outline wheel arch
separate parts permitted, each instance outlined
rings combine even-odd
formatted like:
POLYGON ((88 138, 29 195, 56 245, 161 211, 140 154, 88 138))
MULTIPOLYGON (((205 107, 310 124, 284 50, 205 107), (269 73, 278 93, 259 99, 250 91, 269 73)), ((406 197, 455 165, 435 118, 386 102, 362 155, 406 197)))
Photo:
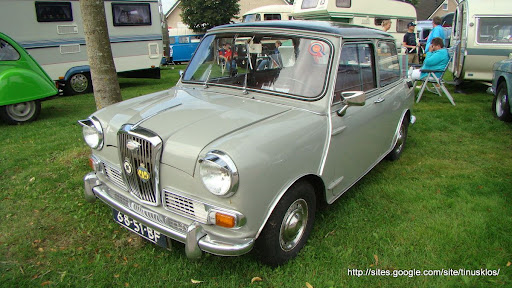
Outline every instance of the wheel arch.
POLYGON ((71 77, 73 75, 79 73, 89 73, 90 75, 90 66, 88 65, 81 65, 83 66, 78 66, 70 68, 65 74, 64 79, 64 81, 68 81, 71 77))
POLYGON ((316 204, 315 210, 328 204, 326 198, 326 191, 325 184, 322 179, 318 175, 312 174, 307 174, 299 177, 283 188, 282 190, 272 203, 264 220, 257 233, 255 238, 258 238, 266 225, 271 215, 275 209, 277 205, 288 191, 289 191, 291 187, 300 182, 305 181, 309 183, 313 186, 315 194, 316 204))

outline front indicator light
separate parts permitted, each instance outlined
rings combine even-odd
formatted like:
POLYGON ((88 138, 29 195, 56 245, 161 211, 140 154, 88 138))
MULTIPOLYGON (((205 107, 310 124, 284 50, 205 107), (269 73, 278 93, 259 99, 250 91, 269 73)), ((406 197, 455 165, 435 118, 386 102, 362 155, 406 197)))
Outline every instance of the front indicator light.
POLYGON ((225 214, 218 212, 215 215, 215 224, 218 226, 227 228, 231 228, 235 227, 236 223, 236 219, 234 216, 225 214))

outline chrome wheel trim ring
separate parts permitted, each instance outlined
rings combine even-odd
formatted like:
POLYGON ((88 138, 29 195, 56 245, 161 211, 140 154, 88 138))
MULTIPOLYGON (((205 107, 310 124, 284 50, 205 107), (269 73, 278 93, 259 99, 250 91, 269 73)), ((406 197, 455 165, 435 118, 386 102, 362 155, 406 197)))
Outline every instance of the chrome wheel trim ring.
POLYGON ((88 82, 88 78, 83 74, 76 74, 72 76, 69 81, 71 86, 72 90, 78 93, 79 93, 83 92, 87 90, 89 84, 88 82))

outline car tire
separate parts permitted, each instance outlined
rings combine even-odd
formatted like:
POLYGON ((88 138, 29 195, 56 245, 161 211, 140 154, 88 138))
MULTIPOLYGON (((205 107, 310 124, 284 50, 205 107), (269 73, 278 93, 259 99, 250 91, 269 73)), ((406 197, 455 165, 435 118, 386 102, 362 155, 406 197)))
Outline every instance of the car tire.
POLYGON ((510 112, 509 96, 507 92, 507 86, 506 82, 502 82, 498 87, 493 100, 492 108, 495 116, 499 119, 506 122, 512 122, 512 115, 510 112))
POLYGON ((40 113, 41 109, 41 105, 40 101, 36 100, 35 101, 31 101, 2 106, 0 106, 0 117, 6 122, 11 125, 14 125, 33 121, 37 119, 40 113))
POLYGON ((88 93, 92 91, 92 83, 90 73, 76 73, 71 76, 66 82, 65 89, 65 94, 70 95, 74 95, 79 94, 88 93))
POLYGON ((406 143, 407 137, 408 132, 409 120, 407 116, 404 116, 401 123, 400 128, 398 131, 397 140, 393 149, 386 157, 387 159, 391 161, 395 161, 399 159, 402 153, 406 143))
POLYGON ((262 262, 275 267, 285 263, 296 256, 306 243, 313 226, 314 222, 316 207, 316 201, 314 189, 312 185, 305 181, 300 181, 291 186, 279 202, 272 213, 256 242, 256 247, 262 262))

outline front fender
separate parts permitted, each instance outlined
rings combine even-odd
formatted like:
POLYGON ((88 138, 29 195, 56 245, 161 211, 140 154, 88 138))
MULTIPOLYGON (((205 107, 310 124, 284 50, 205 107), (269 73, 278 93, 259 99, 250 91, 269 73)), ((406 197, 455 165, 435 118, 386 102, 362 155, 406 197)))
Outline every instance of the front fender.
POLYGON ((201 152, 200 157, 212 150, 220 150, 228 154, 233 160, 239 171, 239 189, 231 198, 225 199, 232 207, 247 217, 247 230, 258 235, 272 211, 289 187, 299 179, 306 175, 319 175, 328 133, 328 117, 305 111, 297 110, 291 110, 285 113, 281 114, 222 138, 210 144, 201 152))

